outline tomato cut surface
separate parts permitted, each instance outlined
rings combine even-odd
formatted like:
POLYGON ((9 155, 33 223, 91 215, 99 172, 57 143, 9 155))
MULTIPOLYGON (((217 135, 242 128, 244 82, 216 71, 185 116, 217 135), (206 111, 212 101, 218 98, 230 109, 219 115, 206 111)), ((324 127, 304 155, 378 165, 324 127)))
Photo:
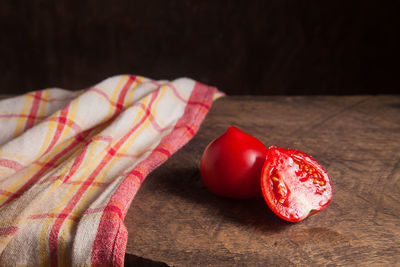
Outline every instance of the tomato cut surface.
POLYGON ((216 195, 233 198, 249 198, 261 195, 260 178, 263 165, 266 157, 267 149, 264 144, 252 136, 231 125, 226 132, 211 142, 205 149, 202 156, 200 166, 201 176, 204 183, 207 188, 216 195))
POLYGON ((313 214, 325 208, 329 203, 332 197, 332 187, 330 179, 324 168, 314 159, 310 156, 300 151, 275 147, 270 147, 268 150, 266 160, 263 167, 261 178, 261 187, 264 198, 266 202, 273 212, 283 219, 288 221, 295 222, 300 221, 313 214))

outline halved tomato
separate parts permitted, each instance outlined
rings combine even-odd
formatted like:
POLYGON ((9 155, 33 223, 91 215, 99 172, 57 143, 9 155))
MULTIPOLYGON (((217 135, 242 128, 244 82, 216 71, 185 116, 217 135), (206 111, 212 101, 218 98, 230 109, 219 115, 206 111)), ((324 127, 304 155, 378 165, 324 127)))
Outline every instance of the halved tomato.
POLYGON ((272 146, 268 150, 266 160, 263 167, 261 178, 261 187, 265 201, 274 213, 283 219, 292 222, 300 221, 313 214, 323 209, 330 203, 332 196, 332 186, 330 178, 324 168, 314 159, 310 156, 300 151, 289 149, 285 149, 272 146))

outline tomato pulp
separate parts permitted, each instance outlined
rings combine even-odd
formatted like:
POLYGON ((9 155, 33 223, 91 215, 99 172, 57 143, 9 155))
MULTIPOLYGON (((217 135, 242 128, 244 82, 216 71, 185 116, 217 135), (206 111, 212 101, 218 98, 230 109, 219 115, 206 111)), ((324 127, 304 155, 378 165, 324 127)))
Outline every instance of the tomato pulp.
POLYGON ((300 151, 289 149, 285 149, 272 146, 268 150, 266 160, 264 164, 261 176, 261 187, 264 198, 266 202, 273 212, 283 219, 288 221, 295 222, 300 221, 313 214, 325 208, 329 203, 332 197, 332 187, 331 182, 324 168, 314 159, 310 156, 300 151))
POLYGON ((267 151, 265 145, 257 139, 233 126, 230 126, 224 134, 212 141, 205 149, 201 159, 200 168, 202 180, 207 188, 216 195, 234 198, 249 198, 261 195, 260 180, 261 173, 267 151))

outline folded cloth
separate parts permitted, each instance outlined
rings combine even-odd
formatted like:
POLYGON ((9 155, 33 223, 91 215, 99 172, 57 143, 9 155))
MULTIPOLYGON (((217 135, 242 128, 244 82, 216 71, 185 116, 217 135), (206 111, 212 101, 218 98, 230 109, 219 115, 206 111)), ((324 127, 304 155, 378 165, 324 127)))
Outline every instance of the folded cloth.
POLYGON ((123 265, 127 238, 127 231, 123 221, 132 200, 146 176, 194 136, 214 100, 223 94, 216 89, 186 78, 177 79, 171 82, 151 80, 143 77, 128 75, 122 75, 109 78, 93 87, 80 91, 69 91, 55 88, 32 92, 21 96, 0 101, 0 266, 28 265, 75 266, 123 265))

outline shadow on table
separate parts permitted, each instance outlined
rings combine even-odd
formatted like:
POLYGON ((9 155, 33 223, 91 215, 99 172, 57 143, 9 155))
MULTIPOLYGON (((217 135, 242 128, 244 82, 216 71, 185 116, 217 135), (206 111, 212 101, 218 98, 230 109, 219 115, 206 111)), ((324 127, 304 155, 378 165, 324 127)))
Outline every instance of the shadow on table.
POLYGON ((157 187, 160 188, 160 185, 166 191, 186 200, 194 208, 199 206, 208 213, 210 217, 213 217, 214 223, 225 223, 229 221, 253 227, 258 231, 266 233, 279 232, 293 224, 283 220, 278 217, 269 209, 262 196, 250 199, 233 199, 215 196, 205 187, 201 179, 200 173, 198 168, 172 168, 163 173, 163 177, 157 177, 157 187))
POLYGON ((137 267, 168 267, 168 265, 162 262, 158 262, 147 259, 137 256, 129 254, 125 254, 125 261, 124 266, 128 267, 132 266, 137 267))

